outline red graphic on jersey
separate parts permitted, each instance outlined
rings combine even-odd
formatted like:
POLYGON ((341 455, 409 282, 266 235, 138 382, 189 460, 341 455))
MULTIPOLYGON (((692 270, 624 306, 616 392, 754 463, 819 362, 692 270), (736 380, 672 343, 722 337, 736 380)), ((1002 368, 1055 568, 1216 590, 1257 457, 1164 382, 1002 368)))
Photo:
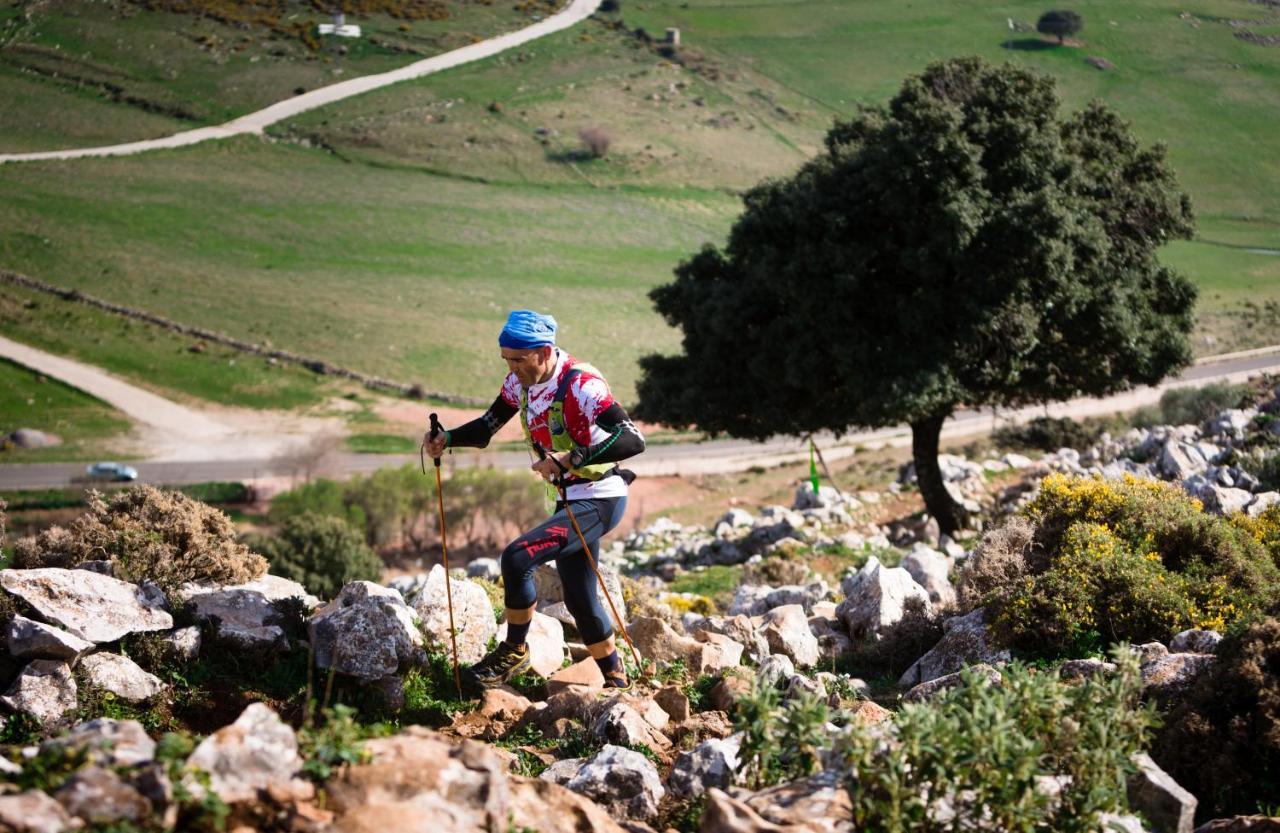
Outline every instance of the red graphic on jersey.
MULTIPOLYGON (((612 405, 613 398, 604 380, 598 376, 583 371, 572 381, 564 401, 564 427, 577 445, 588 447, 591 443, 591 432, 595 417, 612 405)), ((577 362, 569 355, 559 366, 555 385, 546 385, 538 396, 530 396, 528 402, 529 429, 533 439, 544 448, 552 448, 552 437, 547 418, 560 382, 564 376, 577 362)), ((514 408, 519 408, 520 386, 514 374, 510 374, 504 382, 501 394, 504 400, 514 408)))
POLYGON ((556 526, 549 526, 544 531, 543 535, 537 538, 528 538, 522 543, 530 559, 536 558, 537 554, 550 548, 563 546, 568 540, 568 527, 556 526))

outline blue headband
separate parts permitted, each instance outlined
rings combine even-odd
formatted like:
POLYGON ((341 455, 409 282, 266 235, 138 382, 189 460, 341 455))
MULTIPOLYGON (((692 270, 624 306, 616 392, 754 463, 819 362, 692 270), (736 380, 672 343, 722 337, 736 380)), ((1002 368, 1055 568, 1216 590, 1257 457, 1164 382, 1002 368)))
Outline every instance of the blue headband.
POLYGON ((543 346, 554 345, 557 326, 555 319, 549 315, 542 315, 530 310, 516 310, 511 312, 498 340, 500 347, 512 349, 531 349, 543 346))

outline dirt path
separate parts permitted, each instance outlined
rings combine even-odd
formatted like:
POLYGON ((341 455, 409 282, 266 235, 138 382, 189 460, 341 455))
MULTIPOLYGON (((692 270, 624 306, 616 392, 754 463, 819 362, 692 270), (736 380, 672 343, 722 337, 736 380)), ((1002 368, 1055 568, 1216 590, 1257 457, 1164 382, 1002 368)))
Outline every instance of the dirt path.
POLYGON ((156 461, 222 460, 277 457, 296 451, 308 445, 317 436, 332 435, 343 431, 340 420, 302 417, 289 413, 209 407, 191 408, 147 391, 95 367, 48 353, 0 336, 0 356, 51 377, 91 395, 123 412, 136 424, 134 441, 143 451, 143 456, 156 461))
POLYGON ((594 13, 602 0, 574 0, 565 9, 533 25, 419 61, 396 70, 352 79, 324 87, 286 100, 220 125, 186 131, 163 138, 107 146, 40 152, 0 154, 0 163, 130 155, 158 149, 174 148, 246 134, 261 134, 266 127, 304 112, 396 83, 421 77, 488 57, 572 26, 594 13))

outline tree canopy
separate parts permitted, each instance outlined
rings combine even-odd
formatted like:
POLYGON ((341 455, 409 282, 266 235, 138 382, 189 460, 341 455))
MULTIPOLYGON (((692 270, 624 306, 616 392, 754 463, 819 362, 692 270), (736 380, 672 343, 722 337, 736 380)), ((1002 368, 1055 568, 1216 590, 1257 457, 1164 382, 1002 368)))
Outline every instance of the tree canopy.
POLYGON ((941 422, 960 405, 1016 405, 1116 392, 1137 383, 1152 384, 1188 362, 1195 289, 1186 278, 1159 264, 1155 250, 1167 241, 1191 236, 1192 214, 1160 147, 1141 147, 1120 117, 1098 102, 1062 119, 1053 79, 1013 65, 993 67, 974 57, 935 63, 906 81, 887 107, 868 107, 830 129, 825 150, 791 178, 768 181, 749 191, 724 249, 709 246, 676 267, 676 280, 649 293, 660 313, 683 332, 682 355, 643 357, 637 413, 646 419, 744 437, 912 423, 917 470, 926 502, 945 530, 963 521, 937 478, 936 450, 941 422))
POLYGON ((1037 23, 1037 31, 1043 34, 1054 36, 1062 43, 1066 37, 1076 34, 1083 29, 1083 19, 1077 12, 1066 10, 1051 10, 1042 14, 1037 23))

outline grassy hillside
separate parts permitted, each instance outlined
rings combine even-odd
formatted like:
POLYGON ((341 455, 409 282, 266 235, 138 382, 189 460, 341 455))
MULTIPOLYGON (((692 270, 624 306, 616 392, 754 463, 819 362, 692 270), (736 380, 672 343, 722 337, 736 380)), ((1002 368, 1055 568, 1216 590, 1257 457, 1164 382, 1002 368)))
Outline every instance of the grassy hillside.
POLYGON ((0 264, 163 314, 437 389, 481 397, 493 392, 493 335, 506 309, 524 305, 553 309, 564 324, 565 344, 604 367, 624 397, 632 396, 637 355, 676 347, 676 337, 651 310, 644 293, 704 242, 721 242, 739 207, 735 193, 768 176, 786 175, 815 151, 832 118, 891 95, 904 76, 936 58, 973 53, 1035 67, 1059 78, 1066 108, 1100 96, 1130 120, 1144 141, 1163 141, 1200 217, 1199 239, 1166 248, 1165 259, 1190 274, 1203 289, 1197 351, 1207 353, 1272 342, 1280 325, 1280 257, 1259 250, 1280 250, 1280 49, 1241 41, 1226 21, 1268 17, 1270 8, 1243 0, 1208 0, 1191 13, 1169 0, 1077 4, 1087 23, 1078 47, 1058 47, 1009 28, 1009 20, 1031 24, 1044 8, 1033 3, 920 5, 867 0, 758 2, 650 2, 632 5, 497 58, 352 99, 277 126, 274 146, 249 139, 134 158, 0 167, 0 264), (587 158, 577 138, 586 127, 600 127, 614 139, 606 159, 587 158), (658 34, 670 25, 682 29, 683 49, 667 55, 635 31, 658 34), (1084 57, 1104 57, 1115 69, 1097 70, 1084 57))
POLYGON ((555 5, 541 0, 513 6, 488 0, 432 0, 412 4, 398 0, 373 0, 364 4, 380 11, 348 18, 362 27, 362 39, 312 38, 317 23, 328 21, 327 4, 287 0, 113 0, 93 3, 75 0, 0 0, 0 95, 7 103, 0 111, 0 151, 42 150, 154 137, 197 126, 225 121, 304 91, 357 76, 387 71, 498 33, 522 27, 555 5))
POLYGON ((0 437, 20 428, 30 428, 53 434, 63 440, 61 445, 43 449, 18 449, 0 450, 0 463, 44 462, 91 459, 111 455, 116 449, 112 442, 131 427, 127 417, 97 399, 8 361, 0 360, 0 387, 5 393, 0 399, 0 437))

